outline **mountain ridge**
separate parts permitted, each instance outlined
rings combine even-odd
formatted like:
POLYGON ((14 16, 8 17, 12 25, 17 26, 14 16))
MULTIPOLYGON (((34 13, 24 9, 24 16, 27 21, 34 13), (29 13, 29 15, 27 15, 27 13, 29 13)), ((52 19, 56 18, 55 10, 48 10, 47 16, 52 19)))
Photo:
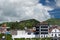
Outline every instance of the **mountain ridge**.
MULTIPOLYGON (((30 20, 26 20, 18 22, 17 21, 15 22, 5 22, 6 25, 12 29, 24 29, 24 27, 31 28, 35 26, 39 23, 40 23, 40 22, 34 19, 28 19, 30 20)), ((60 19, 51 18, 51 19, 46 20, 45 22, 51 25, 60 25, 60 19)), ((1 27, 2 24, 4 23, 0 24, 1 27)))

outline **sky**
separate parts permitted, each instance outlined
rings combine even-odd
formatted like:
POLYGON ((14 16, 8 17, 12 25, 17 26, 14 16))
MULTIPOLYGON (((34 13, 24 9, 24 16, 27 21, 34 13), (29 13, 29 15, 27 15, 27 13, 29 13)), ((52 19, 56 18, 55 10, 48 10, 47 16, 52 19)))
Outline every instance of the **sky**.
POLYGON ((60 0, 0 0, 0 23, 5 22, 12 22, 26 20, 31 19, 35 19, 41 22, 45 21, 51 18, 60 18, 60 0))
POLYGON ((55 9, 52 9, 54 10, 48 11, 52 18, 60 18, 60 0, 40 0, 40 3, 42 3, 42 5, 49 6, 55 9))

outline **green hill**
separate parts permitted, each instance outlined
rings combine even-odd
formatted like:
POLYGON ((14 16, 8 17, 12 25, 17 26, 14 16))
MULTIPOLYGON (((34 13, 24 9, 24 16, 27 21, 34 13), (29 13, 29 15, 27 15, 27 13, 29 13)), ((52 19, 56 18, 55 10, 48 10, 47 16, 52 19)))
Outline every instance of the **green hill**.
MULTIPOLYGON (((31 28, 33 27, 38 23, 40 22, 34 19, 30 19, 28 20, 24 20, 19 22, 15 21, 17 22, 5 22, 5 25, 6 23, 8 27, 11 27, 11 29, 24 29, 24 27, 31 28)), ((3 23, 2 22, 2 24, 3 24, 3 23)))
POLYGON ((60 25, 60 19, 48 19, 46 22, 53 25, 60 25))
MULTIPOLYGON (((19 22, 15 21, 17 22, 3 22, 6 23, 8 27, 11 27, 11 29, 24 29, 24 27, 32 28, 33 27, 37 24, 40 23, 40 22, 34 19, 30 19, 28 20, 24 20, 19 22)), ((53 25, 60 25, 60 19, 48 19, 46 22, 53 25)), ((2 24, 4 23, 0 24, 1 27, 2 24)))

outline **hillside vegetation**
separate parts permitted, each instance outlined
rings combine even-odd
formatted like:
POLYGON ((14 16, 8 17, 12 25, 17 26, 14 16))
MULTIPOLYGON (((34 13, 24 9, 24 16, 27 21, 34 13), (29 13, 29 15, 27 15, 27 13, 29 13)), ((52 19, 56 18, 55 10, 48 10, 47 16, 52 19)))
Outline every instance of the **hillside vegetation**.
MULTIPOLYGON (((12 29, 24 29, 24 27, 31 28, 33 27, 38 23, 40 22, 34 19, 28 19, 30 20, 26 20, 18 22, 17 21, 15 22, 5 22, 5 24, 8 24, 6 25, 12 29)), ((4 23, 0 24, 1 25, 4 23)))
POLYGON ((60 25, 60 19, 48 19, 46 22, 52 25, 60 25))
MULTIPOLYGON (((30 19, 28 20, 24 20, 19 22, 15 21, 17 22, 3 22, 7 24, 7 26, 11 28, 12 29, 24 29, 24 27, 32 28, 33 27, 37 24, 40 23, 40 22, 34 19, 30 19)), ((48 19, 48 20, 44 22, 46 22, 53 25, 60 25, 60 19, 48 19)), ((4 23, 0 24, 1 27, 2 24, 4 23)))

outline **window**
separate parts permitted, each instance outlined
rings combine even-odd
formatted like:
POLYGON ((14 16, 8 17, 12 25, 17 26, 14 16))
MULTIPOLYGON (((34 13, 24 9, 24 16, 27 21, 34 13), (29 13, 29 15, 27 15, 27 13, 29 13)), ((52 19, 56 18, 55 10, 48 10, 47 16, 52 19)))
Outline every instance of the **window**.
POLYGON ((52 35, 53 37, 53 34, 52 35))
POLYGON ((57 37, 56 33, 55 36, 56 37, 57 37))
POLYGON ((48 29, 41 29, 41 31, 48 31, 48 29))
POLYGON ((41 32, 41 34, 48 34, 48 32, 41 32))
POLYGON ((59 35, 60 37, 60 34, 59 35))
POLYGON ((48 26, 41 26, 41 28, 48 28, 48 26))
POLYGON ((36 31, 39 31, 39 29, 36 29, 36 31))
POLYGON ((28 35, 31 35, 31 32, 28 32, 28 35))
POLYGON ((41 37, 43 37, 42 34, 41 37))
POLYGON ((35 35, 39 34, 38 30, 37 32, 34 32, 35 35))

